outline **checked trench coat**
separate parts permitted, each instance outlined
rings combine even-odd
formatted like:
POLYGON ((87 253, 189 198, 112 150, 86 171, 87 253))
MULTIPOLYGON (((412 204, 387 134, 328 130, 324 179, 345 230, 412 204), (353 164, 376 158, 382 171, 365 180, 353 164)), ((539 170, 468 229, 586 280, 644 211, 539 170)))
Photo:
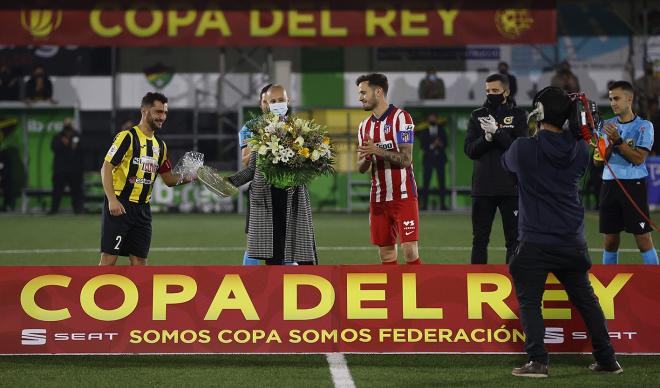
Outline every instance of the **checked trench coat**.
MULTIPOLYGON (((260 258, 273 258, 273 220, 271 188, 265 177, 256 166, 257 152, 251 152, 248 167, 227 178, 234 186, 239 187, 251 181, 249 193, 249 214, 247 243, 248 249, 248 256, 260 258)), ((306 186, 296 186, 287 189, 287 202, 285 252, 284 262, 289 263, 293 262, 309 264, 310 263, 317 264, 317 257, 310 199, 308 190, 306 186)))

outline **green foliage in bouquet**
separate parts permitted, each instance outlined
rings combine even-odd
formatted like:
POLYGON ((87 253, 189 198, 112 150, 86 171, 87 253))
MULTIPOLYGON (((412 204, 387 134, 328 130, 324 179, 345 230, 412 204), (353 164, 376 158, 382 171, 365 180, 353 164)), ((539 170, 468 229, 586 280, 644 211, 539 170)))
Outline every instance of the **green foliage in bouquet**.
POLYGON ((285 188, 309 184, 315 178, 321 175, 334 173, 334 164, 335 152, 331 141, 327 133, 327 128, 311 120, 305 120, 292 115, 283 118, 273 113, 267 113, 260 116, 253 117, 249 125, 251 133, 248 143, 253 151, 258 153, 257 166, 271 185, 280 188, 285 188))

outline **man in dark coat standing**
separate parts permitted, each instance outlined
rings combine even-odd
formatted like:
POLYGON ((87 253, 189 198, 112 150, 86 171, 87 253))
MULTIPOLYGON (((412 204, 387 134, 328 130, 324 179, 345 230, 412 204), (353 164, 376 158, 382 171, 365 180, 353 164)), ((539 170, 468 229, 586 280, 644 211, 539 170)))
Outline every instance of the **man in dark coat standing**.
POLYGON ((473 240, 471 258, 471 264, 486 264, 488 259, 487 247, 496 210, 500 210, 506 244, 506 262, 514 252, 517 242, 518 191, 515 177, 503 170, 499 161, 502 155, 516 138, 528 136, 528 128, 525 111, 517 107, 509 98, 508 76, 500 74, 493 74, 486 78, 486 102, 482 107, 472 112, 469 122, 464 147, 465 154, 473 161, 472 194, 472 214, 473 240))
POLYGON ((69 187, 71 195, 74 213, 78 214, 83 212, 83 156, 80 139, 80 133, 74 128, 70 119, 65 119, 64 126, 62 130, 52 140, 51 147, 54 154, 53 169, 53 187, 51 208, 49 214, 56 214, 59 210, 61 200, 65 187, 69 187))

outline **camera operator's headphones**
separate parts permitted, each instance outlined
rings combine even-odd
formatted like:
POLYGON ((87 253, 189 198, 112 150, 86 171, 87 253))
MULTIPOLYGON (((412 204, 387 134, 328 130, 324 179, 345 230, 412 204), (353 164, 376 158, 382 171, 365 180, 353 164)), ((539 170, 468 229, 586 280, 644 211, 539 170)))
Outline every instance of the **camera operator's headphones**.
POLYGON ((554 86, 548 86, 537 93, 532 101, 533 108, 528 117, 528 123, 535 121, 535 122, 546 121, 558 127, 562 128, 566 120, 568 120, 568 130, 578 139, 583 139, 589 143, 595 144, 596 131, 602 127, 602 121, 596 104, 587 98, 585 94, 580 92, 568 94, 562 89, 554 86))

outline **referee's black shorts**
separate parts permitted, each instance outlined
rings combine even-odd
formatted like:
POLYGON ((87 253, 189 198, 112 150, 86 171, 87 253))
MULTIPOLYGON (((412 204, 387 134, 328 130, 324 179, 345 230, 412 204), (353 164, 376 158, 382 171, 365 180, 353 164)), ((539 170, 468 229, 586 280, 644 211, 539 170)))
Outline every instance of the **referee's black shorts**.
POLYGON ((121 199, 117 199, 122 203, 127 213, 119 216, 113 216, 109 213, 107 197, 102 212, 101 251, 108 254, 123 256, 133 255, 142 258, 147 258, 149 251, 152 233, 150 205, 147 203, 136 203, 121 199))
MULTIPOLYGON (((643 234, 652 231, 652 228, 644 217, 638 212, 619 186, 614 180, 604 180, 602 184, 600 192, 599 221, 599 227, 600 233, 609 234, 617 234, 624 230, 628 233, 635 234, 643 234)), ((620 180, 624 187, 634 201, 647 217, 649 217, 649 210, 647 196, 647 191, 646 178, 638 179, 620 180)))

